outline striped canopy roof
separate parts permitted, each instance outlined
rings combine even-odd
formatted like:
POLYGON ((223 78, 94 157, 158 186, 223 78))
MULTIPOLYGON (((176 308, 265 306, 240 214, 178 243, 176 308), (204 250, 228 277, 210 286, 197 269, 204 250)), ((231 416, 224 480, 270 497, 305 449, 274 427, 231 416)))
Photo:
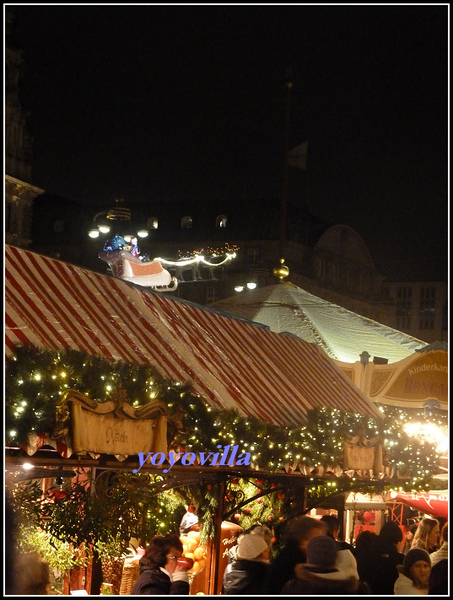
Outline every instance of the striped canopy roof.
POLYGON ((278 425, 304 424, 309 409, 325 407, 336 408, 355 413, 380 417, 380 413, 372 402, 353 384, 320 347, 289 335, 271 332, 266 328, 156 292, 149 291, 119 279, 97 273, 11 246, 5 246, 5 324, 6 354, 11 355, 16 344, 31 345, 46 349, 70 348, 139 364, 153 364, 166 377, 182 383, 192 382, 194 390, 214 407, 225 409, 236 408, 242 415, 253 416, 278 425))

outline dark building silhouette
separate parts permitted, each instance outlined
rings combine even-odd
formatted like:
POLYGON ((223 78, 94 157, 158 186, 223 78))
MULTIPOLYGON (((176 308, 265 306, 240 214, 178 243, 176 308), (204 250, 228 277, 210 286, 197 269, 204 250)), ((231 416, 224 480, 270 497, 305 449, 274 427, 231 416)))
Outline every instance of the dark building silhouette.
MULTIPOLYGON (((303 200, 299 200, 292 194, 286 205, 284 251, 281 257, 281 199, 264 198, 233 202, 209 200, 133 205, 123 204, 130 209, 131 220, 119 224, 133 232, 144 227, 149 233, 148 238, 139 240, 140 252, 152 258, 159 257, 170 261, 166 266, 180 281, 174 295, 201 304, 209 304, 241 292, 235 291, 250 285, 270 285, 286 275, 292 283, 317 296, 428 342, 447 340, 447 281, 422 282, 415 280, 405 282, 389 281, 377 270, 365 242, 358 233, 346 224, 334 224, 312 214, 303 200), (182 265, 173 263, 197 252, 205 257, 209 264, 182 265), (219 266, 225 253, 236 251, 236 258, 219 266)), ((107 264, 97 257, 107 237, 89 238, 88 231, 93 227, 95 218, 106 214, 110 206, 88 206, 47 192, 32 184, 32 141, 27 126, 28 112, 21 106, 20 97, 22 65, 25 58, 16 34, 14 8, 6 9, 6 93, 5 102, 6 136, 5 159, 5 242, 103 273, 109 273, 107 264)))

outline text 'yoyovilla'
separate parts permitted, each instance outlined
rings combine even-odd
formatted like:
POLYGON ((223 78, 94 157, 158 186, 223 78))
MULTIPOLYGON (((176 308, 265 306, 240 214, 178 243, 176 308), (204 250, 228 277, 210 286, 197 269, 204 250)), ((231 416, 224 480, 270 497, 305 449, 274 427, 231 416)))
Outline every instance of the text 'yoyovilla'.
MULTIPOLYGON (((170 451, 168 455, 169 468, 163 469, 162 473, 167 473, 178 460, 183 466, 192 465, 197 459, 197 465, 218 466, 235 466, 250 465, 251 456, 249 452, 240 453, 237 457, 239 446, 224 446, 218 445, 219 452, 202 452, 196 453, 192 452, 182 453, 177 453, 170 451)), ((138 455, 140 465, 138 469, 134 469, 132 473, 137 473, 143 466, 147 462, 154 466, 161 466, 167 459, 167 455, 163 452, 147 452, 139 452, 138 455)))

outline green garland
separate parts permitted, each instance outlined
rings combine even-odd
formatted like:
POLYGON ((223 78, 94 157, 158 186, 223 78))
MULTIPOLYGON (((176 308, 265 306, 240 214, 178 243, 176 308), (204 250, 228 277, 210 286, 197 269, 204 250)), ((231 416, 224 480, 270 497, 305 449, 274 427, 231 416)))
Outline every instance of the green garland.
POLYGON ((103 402, 112 397, 120 385, 124 388, 129 402, 135 406, 142 406, 156 398, 166 402, 169 412, 169 444, 183 444, 187 451, 213 450, 218 445, 239 445, 239 452, 250 452, 253 464, 270 474, 277 472, 289 464, 303 464, 314 466, 342 464, 344 439, 362 432, 367 438, 378 436, 383 440, 385 463, 398 469, 399 474, 407 479, 406 488, 411 490, 426 489, 437 467, 439 457, 433 445, 416 441, 403 432, 403 425, 413 416, 447 427, 449 417, 441 412, 429 414, 381 406, 382 420, 327 408, 310 411, 308 422, 300 426, 280 427, 253 417, 243 417, 233 410, 221 411, 210 407, 207 402, 194 393, 189 382, 183 385, 162 377, 154 366, 130 364, 72 350, 41 350, 31 347, 17 346, 13 356, 6 359, 5 394, 5 418, 6 446, 25 444, 30 432, 51 434, 55 427, 57 410, 61 397, 67 389, 75 389, 96 401, 103 402))

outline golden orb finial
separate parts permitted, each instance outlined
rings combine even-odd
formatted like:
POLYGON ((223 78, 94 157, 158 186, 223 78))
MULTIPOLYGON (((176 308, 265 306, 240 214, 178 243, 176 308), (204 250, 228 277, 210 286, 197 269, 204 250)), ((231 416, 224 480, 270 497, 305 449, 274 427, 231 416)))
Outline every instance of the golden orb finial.
POLYGON ((284 263, 285 259, 284 258, 280 258, 280 266, 276 268, 273 269, 273 275, 278 278, 281 282, 286 278, 289 276, 289 269, 284 263))

